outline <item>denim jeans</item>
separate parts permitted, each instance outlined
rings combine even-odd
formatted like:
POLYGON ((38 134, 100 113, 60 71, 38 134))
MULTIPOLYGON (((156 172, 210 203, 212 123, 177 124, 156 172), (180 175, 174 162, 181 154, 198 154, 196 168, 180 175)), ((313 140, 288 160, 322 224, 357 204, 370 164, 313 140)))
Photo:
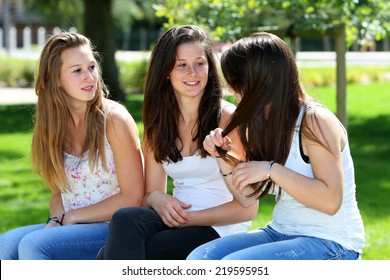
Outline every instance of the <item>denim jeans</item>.
POLYGON ((346 249, 337 243, 332 241, 308 236, 292 236, 281 234, 269 227, 252 232, 233 235, 217 239, 200 246, 190 253, 187 260, 282 260, 355 260, 360 258, 360 254, 354 251, 346 249))
POLYGON ((130 260, 141 260, 145 259, 152 260, 184 260, 193 249, 200 245, 221 236, 210 226, 193 226, 178 228, 171 228, 166 226, 158 214, 152 209, 141 207, 130 207, 117 210, 114 214, 111 221, 107 238, 106 244, 99 252, 97 259, 130 260))
POLYGON ((109 223, 92 223, 90 224, 78 224, 54 227, 52 228, 44 228, 46 224, 40 224, 27 226, 13 229, 0 235, 0 260, 14 260, 18 259, 22 260, 94 260, 100 248, 104 245, 108 230, 109 223))

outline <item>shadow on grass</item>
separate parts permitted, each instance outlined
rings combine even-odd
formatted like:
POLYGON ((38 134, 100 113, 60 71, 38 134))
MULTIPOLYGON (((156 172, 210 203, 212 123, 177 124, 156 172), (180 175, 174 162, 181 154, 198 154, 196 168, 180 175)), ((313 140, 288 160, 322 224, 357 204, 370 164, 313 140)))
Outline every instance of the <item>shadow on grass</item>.
POLYGON ((357 197, 360 210, 371 219, 379 219, 390 216, 390 209, 388 206, 388 198, 390 198, 390 166, 389 162, 390 156, 390 143, 389 139, 390 133, 390 115, 380 115, 373 118, 366 118, 362 119, 358 117, 351 117, 349 121, 349 137, 352 155, 354 160, 357 189, 357 197))
POLYGON ((33 117, 35 110, 35 104, 25 104, 21 105, 0 105, 0 118, 1 122, 0 129, 0 134, 5 133, 10 133, 21 132, 32 131, 33 123, 33 117))
MULTIPOLYGON (((35 109, 35 104, 24 104, 22 105, 0 105, 0 118, 1 122, 0 129, 0 134, 5 133, 28 132, 32 132, 33 126, 34 117, 35 109)), ((143 95, 131 95, 123 104, 128 110, 137 122, 142 122, 142 111, 143 95)))
MULTIPOLYGON (((0 156, 0 161, 5 160, 17 160, 23 157, 24 155, 24 153, 11 150, 12 151, 7 150, 9 151, 1 151, 0 156)), ((0 134, 1 136, 1 132, 0 134)))

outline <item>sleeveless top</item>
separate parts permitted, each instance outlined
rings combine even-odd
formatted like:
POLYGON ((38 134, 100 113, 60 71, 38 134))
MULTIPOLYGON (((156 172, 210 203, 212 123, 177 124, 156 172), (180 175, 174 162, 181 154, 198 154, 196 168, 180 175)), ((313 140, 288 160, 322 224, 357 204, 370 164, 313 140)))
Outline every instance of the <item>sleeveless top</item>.
POLYGON ((64 153, 64 164, 65 170, 69 183, 69 191, 61 194, 65 213, 73 209, 77 209, 95 204, 111 196, 120 192, 119 184, 117 179, 113 153, 106 136, 106 121, 108 112, 116 105, 112 103, 107 103, 107 108, 104 113, 105 152, 108 170, 104 170, 100 157, 99 159, 98 166, 92 172, 89 166, 88 151, 79 157, 64 153))
MULTIPOLYGON (((331 240, 338 243, 348 249, 361 253, 364 246, 364 228, 362 218, 359 211, 356 199, 356 190, 353 161, 350 152, 348 138, 342 153, 342 159, 344 180, 343 197, 341 208, 333 215, 329 215, 304 205, 299 202, 282 189, 280 196, 273 211, 273 218, 269 225, 275 230, 281 233, 291 235, 302 235, 331 240)), ((305 162, 300 151, 300 142, 299 138, 300 128, 306 107, 302 108, 296 125, 288 158, 286 162, 285 167, 310 178, 314 178, 310 163, 305 162)), ((276 186, 273 194, 277 195, 279 188, 280 187, 276 186)))
MULTIPOLYGON (((172 178, 174 187, 173 196, 185 203, 193 205, 187 210, 188 212, 201 210, 214 207, 228 202, 232 201, 233 197, 220 173, 217 159, 209 156, 203 158, 199 154, 183 157, 184 159, 175 163, 163 161, 163 167, 168 176, 172 178)), ((248 231, 251 224, 251 221, 221 226, 212 226, 221 237, 237 233, 248 231)), ((220 111, 221 113, 225 106, 234 105, 225 102, 220 111)))
MULTIPOLYGON (((231 193, 227 187, 222 175, 220 174, 218 162, 215 158, 209 156, 203 159, 198 153, 197 155, 183 157, 183 160, 176 163, 163 162, 163 167, 166 172, 173 180, 174 189, 173 196, 185 203, 193 205, 185 211, 196 211, 214 207, 232 201, 233 197, 231 193)), ((218 226, 212 226, 221 237, 232 234, 249 231, 251 221, 228 225, 218 226)))

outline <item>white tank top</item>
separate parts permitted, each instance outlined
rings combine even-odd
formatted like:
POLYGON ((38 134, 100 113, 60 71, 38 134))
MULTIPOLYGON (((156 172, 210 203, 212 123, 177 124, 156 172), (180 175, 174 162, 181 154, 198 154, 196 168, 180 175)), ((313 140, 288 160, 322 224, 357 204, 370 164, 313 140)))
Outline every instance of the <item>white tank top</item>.
MULTIPOLYGON (((356 189, 353 162, 350 153, 349 144, 347 139, 342 155, 344 178, 343 201, 340 210, 334 215, 329 215, 303 205, 287 193, 282 190, 280 199, 277 202, 273 212, 273 219, 269 225, 277 231, 284 234, 312 236, 335 241, 348 249, 361 253, 364 245, 364 231, 363 222, 357 205, 356 196, 356 189)), ((306 163, 302 158, 299 147, 299 132, 305 108, 302 108, 296 125, 289 155, 285 167, 310 178, 314 178, 310 163, 306 163)), ((278 187, 276 187, 274 194, 278 193, 278 187)))
MULTIPOLYGON (((186 211, 194 211, 201 210, 213 207, 232 201, 233 197, 226 185, 222 175, 220 174, 218 162, 215 158, 211 157, 201 158, 200 154, 191 156, 183 157, 183 160, 176 163, 171 163, 163 162, 163 167, 167 174, 173 179, 174 189, 173 196, 181 201, 192 205, 193 206, 186 211)), ((248 231, 251 224, 251 222, 244 222, 235 224, 220 226, 213 226, 213 227, 221 237, 232 234, 248 231)))

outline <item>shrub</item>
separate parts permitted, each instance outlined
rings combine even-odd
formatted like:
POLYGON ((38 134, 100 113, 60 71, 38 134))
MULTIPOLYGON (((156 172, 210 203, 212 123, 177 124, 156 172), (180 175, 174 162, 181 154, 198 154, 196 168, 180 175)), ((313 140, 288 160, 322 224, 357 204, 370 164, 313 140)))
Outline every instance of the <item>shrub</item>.
POLYGON ((36 64, 36 60, 27 60, 11 58, 0 59, 0 84, 9 87, 31 87, 34 82, 34 72, 36 64))
POLYGON ((146 59, 142 59, 129 62, 118 62, 119 72, 119 79, 122 86, 126 93, 130 94, 133 93, 138 93, 143 92, 144 83, 147 70, 147 65, 148 63, 146 59))

